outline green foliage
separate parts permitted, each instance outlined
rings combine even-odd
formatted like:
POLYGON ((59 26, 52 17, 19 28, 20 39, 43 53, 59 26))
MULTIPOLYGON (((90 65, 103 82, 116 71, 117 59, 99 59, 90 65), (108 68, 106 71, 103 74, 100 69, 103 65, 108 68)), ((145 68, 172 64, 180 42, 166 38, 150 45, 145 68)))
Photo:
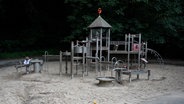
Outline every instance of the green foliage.
POLYGON ((180 37, 179 32, 178 34, 178 29, 183 29, 184 23, 183 19, 181 1, 179 0, 172 1, 164 0, 131 0, 133 1, 125 0, 108 0, 102 1, 104 0, 94 1, 79 0, 75 1, 71 0, 66 0, 75 10, 71 12, 71 13, 68 17, 69 22, 74 25, 71 25, 72 33, 71 31, 70 39, 78 37, 87 33, 88 32, 86 28, 94 19, 93 18, 97 17, 97 13, 96 16, 94 10, 97 10, 100 6, 102 9, 102 17, 105 17, 105 20, 109 22, 112 26, 112 38, 114 38, 119 35, 117 34, 136 33, 140 33, 144 34, 143 37, 146 41, 152 41, 156 43, 154 44, 162 44, 167 43, 168 36, 170 38, 180 37), (95 8, 97 9, 91 9, 91 6, 95 8), (76 3, 81 5, 80 6, 76 5, 75 6, 76 3), (86 5, 90 5, 90 6, 86 6, 86 5))
POLYGON ((10 52, 0 53, 0 59, 10 59, 23 58, 26 56, 35 57, 36 56, 40 56, 44 55, 44 51, 27 51, 23 52, 10 52))
POLYGON ((168 48, 168 50, 171 48, 179 50, 182 50, 184 42, 184 34, 183 36, 184 30, 184 2, 181 0, 171 0, 173 1, 165 0, 92 0, 87 1, 85 0, 66 0, 67 2, 66 4, 71 6, 73 9, 68 17, 69 23, 72 24, 70 28, 72 31, 70 35, 67 36, 71 38, 65 38, 75 40, 82 36, 81 40, 84 36, 88 36, 89 32, 86 27, 97 17, 97 10, 99 7, 102 8, 102 12, 101 16, 112 26, 111 32, 111 36, 112 40, 119 40, 123 39, 124 34, 131 33, 142 33, 142 39, 147 42, 152 44, 150 46, 163 46, 168 48))
POLYGON ((69 43, 73 40, 82 40, 86 38, 89 34, 89 30, 87 27, 97 18, 99 14, 97 12, 98 8, 102 8, 101 16, 112 26, 111 31, 111 38, 114 40, 119 40, 124 39, 124 34, 131 33, 141 33, 143 40, 156 46, 165 45, 169 49, 173 47, 180 49, 184 48, 184 7, 184 0, 74 0, 54 1, 44 0, 46 1, 32 0, 26 1, 22 0, 10 2, 6 0, 0 0, 0 15, 1 29, 0 34, 4 36, 0 40, 0 52, 16 52, 36 50, 42 49, 53 48, 57 48, 59 49, 65 47, 70 48, 62 44, 65 42, 69 43))

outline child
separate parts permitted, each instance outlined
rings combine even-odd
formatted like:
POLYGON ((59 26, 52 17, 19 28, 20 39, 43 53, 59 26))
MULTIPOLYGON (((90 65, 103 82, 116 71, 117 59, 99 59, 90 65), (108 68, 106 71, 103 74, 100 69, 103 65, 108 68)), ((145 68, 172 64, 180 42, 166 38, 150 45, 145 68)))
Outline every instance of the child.
POLYGON ((31 59, 27 56, 24 61, 23 64, 25 65, 22 65, 26 67, 26 72, 28 75, 29 71, 30 61, 31 59))
POLYGON ((24 61, 22 61, 24 62, 19 64, 21 65, 16 65, 15 67, 18 71, 18 68, 25 67, 26 67, 26 73, 28 74, 29 73, 29 69, 31 58, 30 58, 27 56, 26 56, 24 61))

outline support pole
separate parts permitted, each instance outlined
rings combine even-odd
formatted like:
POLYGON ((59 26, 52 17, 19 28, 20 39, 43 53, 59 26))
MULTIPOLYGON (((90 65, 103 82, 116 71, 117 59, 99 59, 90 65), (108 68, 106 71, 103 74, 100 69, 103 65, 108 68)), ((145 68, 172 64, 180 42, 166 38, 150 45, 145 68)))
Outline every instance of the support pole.
POLYGON ((48 71, 48 65, 47 64, 48 60, 47 55, 48 55, 48 51, 45 51, 44 59, 45 63, 45 69, 47 73, 48 71))
POLYGON ((74 47, 73 49, 74 45, 73 40, 71 43, 71 78, 73 78, 73 63, 74 51, 74 47))
POLYGON ((87 48, 85 51, 85 47, 83 44, 82 53, 82 59, 83 57, 82 62, 82 77, 84 77, 84 70, 85 58, 85 52, 86 50, 87 52, 87 48))
POLYGON ((98 77, 98 59, 97 61, 98 53, 98 37, 96 37, 96 51, 95 58, 96 56, 95 63, 96 63, 95 66, 96 72, 98 77))
POLYGON ((130 62, 130 32, 128 35, 128 58, 127 62, 128 60, 127 65, 127 70, 129 70, 130 64, 129 66, 130 62))
POLYGON ((62 51, 60 51, 60 72, 59 73, 61 77, 62 71, 62 51))

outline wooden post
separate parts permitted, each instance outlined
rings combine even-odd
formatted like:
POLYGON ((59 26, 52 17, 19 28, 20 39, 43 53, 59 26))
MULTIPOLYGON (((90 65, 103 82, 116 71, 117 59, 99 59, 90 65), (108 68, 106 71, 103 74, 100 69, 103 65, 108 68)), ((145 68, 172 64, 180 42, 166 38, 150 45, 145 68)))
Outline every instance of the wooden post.
POLYGON ((60 72, 59 73, 61 77, 62 71, 62 51, 60 51, 60 72))
POLYGON ((71 43, 71 78, 73 78, 73 63, 74 51, 74 47, 73 49, 74 45, 73 40, 71 43))

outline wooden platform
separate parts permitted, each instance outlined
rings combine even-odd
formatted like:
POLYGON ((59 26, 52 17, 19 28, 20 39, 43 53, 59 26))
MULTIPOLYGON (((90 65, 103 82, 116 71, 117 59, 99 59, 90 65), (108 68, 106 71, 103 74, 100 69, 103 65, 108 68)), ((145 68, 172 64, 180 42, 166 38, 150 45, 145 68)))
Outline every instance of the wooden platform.
MULTIPOLYGON (((128 51, 119 50, 115 51, 116 50, 112 50, 111 49, 110 54, 128 54, 128 52, 128 51)), ((138 51, 130 51, 129 53, 132 54, 138 54, 138 51)))
POLYGON ((148 81, 150 76, 151 75, 150 70, 143 69, 137 70, 128 70, 125 68, 116 68, 112 70, 116 71, 116 79, 120 84, 122 81, 121 77, 124 73, 124 75, 128 75, 129 77, 129 82, 131 82, 132 78, 131 80, 132 75, 137 75, 137 79, 139 79, 139 75, 142 74, 146 74, 147 72, 148 76, 148 81))

